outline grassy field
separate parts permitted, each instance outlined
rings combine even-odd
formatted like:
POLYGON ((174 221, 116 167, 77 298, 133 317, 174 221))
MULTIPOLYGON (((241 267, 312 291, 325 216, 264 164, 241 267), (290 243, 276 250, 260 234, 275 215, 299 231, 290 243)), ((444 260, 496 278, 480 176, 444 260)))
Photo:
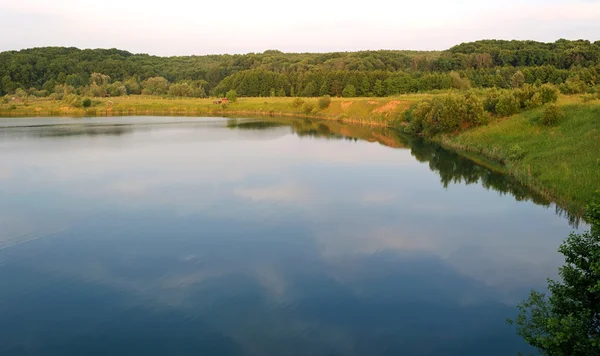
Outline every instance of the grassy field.
POLYGON ((470 130, 455 136, 445 136, 441 138, 442 144, 462 151, 475 152, 504 163, 508 172, 524 184, 553 200, 569 211, 582 213, 585 204, 596 190, 600 190, 600 100, 583 104, 575 97, 561 97, 559 104, 564 114, 563 119, 554 127, 547 127, 540 124, 541 109, 532 110, 493 122, 489 125, 470 130))
POLYGON ((390 126, 393 122, 403 119, 403 112, 414 103, 431 95, 415 94, 395 97, 377 98, 332 98, 329 107, 322 109, 318 108, 318 98, 300 98, 278 97, 254 98, 240 98, 234 103, 230 103, 224 106, 220 104, 214 104, 212 99, 178 98, 165 98, 145 96, 132 96, 94 99, 92 107, 88 108, 77 108, 66 104, 62 101, 43 99, 31 99, 23 101, 12 101, 0 104, 0 116, 100 116, 123 115, 235 115, 252 114, 276 116, 297 116, 358 123, 366 123, 383 126, 390 126))

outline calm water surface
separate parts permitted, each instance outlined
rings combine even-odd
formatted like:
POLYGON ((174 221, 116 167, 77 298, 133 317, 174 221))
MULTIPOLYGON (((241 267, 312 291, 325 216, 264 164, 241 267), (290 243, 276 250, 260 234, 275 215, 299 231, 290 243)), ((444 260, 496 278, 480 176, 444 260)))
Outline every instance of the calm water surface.
POLYGON ((515 315, 514 305, 533 288, 541 289, 563 261, 556 248, 572 229, 553 207, 507 178, 433 146, 398 136, 392 132, 301 120, 276 122, 206 118, 0 119, 0 355, 510 355, 527 350, 504 319, 515 315))

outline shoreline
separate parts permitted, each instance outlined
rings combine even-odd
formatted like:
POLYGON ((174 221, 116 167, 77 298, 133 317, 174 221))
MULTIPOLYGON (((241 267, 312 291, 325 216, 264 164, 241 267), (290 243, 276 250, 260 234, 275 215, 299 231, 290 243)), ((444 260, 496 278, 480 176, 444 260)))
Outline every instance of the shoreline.
MULTIPOLYGON (((406 97, 372 98, 332 98, 330 106, 324 109, 305 113, 301 112, 304 108, 292 106, 292 98, 241 98, 235 103, 222 107, 211 105, 209 99, 177 99, 130 97, 114 99, 114 103, 109 107, 76 108, 56 105, 61 103, 45 100, 34 100, 26 106, 8 110, 0 106, 0 117, 107 117, 130 116, 187 116, 228 117, 251 116, 263 118, 294 118, 333 121, 349 124, 393 129, 401 131, 404 113, 409 106, 427 96, 414 95, 406 97)), ((438 144, 445 149, 453 151, 478 164, 510 176, 527 188, 553 202, 560 208, 578 217, 583 216, 586 201, 576 200, 550 185, 544 184, 529 171, 497 154, 494 137, 485 138, 485 142, 492 145, 492 149, 471 144, 462 144, 456 140, 480 128, 465 131, 457 135, 442 135, 425 139, 438 144)), ((318 98, 301 98, 302 102, 308 105, 316 105, 318 98)), ((113 100, 96 100, 96 106, 113 101, 113 100)), ((518 114, 512 117, 498 121, 509 121, 522 114, 518 114)))

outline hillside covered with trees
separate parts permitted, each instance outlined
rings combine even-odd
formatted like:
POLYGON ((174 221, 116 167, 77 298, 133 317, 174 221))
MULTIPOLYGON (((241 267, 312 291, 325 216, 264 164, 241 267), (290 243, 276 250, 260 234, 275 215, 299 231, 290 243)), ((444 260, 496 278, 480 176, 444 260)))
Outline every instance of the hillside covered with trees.
POLYGON ((115 49, 85 49, 54 47, 37 48, 0 53, 0 95, 54 96, 58 98, 68 94, 91 96, 139 94, 203 97, 210 95, 221 95, 233 89, 241 96, 385 96, 450 89, 489 88, 513 88, 528 84, 539 86, 547 83, 556 85, 562 93, 570 94, 594 91, 600 77, 600 42, 559 40, 553 43, 522 41, 485 40, 471 43, 464 43, 440 52, 396 51, 389 50, 333 53, 284 53, 272 50, 241 55, 219 55, 163 57, 132 53, 115 49))

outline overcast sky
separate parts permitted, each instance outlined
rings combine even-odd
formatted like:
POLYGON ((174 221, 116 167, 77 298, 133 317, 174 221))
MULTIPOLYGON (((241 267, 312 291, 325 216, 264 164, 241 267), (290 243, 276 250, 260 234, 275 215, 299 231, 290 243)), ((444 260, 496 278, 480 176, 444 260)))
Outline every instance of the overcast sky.
POLYGON ((541 41, 554 41, 558 38, 600 40, 600 0, 575 1, 553 0, 505 0, 501 1, 465 0, 460 1, 434 0, 370 0, 366 1, 310 0, 297 1, 273 0, 235 0, 217 1, 187 0, 0 0, 0 51, 45 46, 73 46, 81 48, 117 48, 136 53, 146 53, 160 55, 175 55, 261 52, 268 49, 277 49, 287 52, 311 52, 348 51, 368 49, 445 49, 462 42, 491 38, 502 39, 531 39, 541 41))

